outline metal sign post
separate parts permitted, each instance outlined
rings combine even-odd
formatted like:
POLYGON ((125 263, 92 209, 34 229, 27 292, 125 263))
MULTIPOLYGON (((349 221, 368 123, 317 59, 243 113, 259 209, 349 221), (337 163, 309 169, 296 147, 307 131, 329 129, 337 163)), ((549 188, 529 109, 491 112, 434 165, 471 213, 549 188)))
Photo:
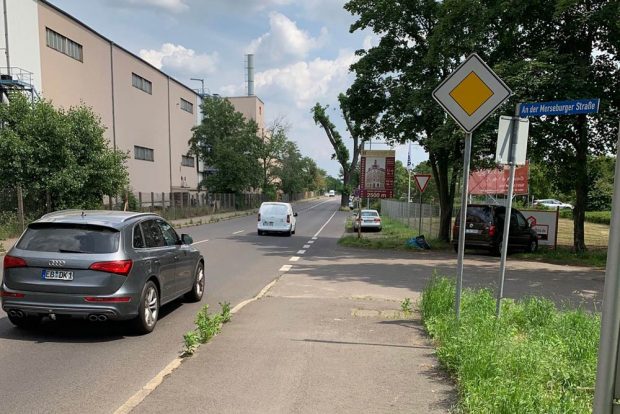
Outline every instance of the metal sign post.
POLYGON ((511 95, 511 91, 476 53, 470 56, 435 89, 432 94, 434 98, 465 132, 465 143, 463 169, 463 186, 461 202, 456 282, 455 312, 458 320, 460 316, 460 301, 461 297, 465 240, 465 231, 467 211, 468 186, 472 143, 472 132, 480 125, 511 95))
POLYGON ((431 176, 430 174, 414 174, 415 182, 416 186, 420 192, 419 205, 419 224, 418 235, 421 235, 422 231, 422 204, 423 194, 430 180, 431 176))
MULTIPOLYGON (((614 414, 620 411, 620 406, 614 402, 620 398, 618 379, 620 372, 618 364, 618 350, 620 326, 620 163, 617 162, 615 168, 614 191, 612 206, 612 214, 610 226, 608 250, 603 299, 603 305, 595 391, 593 411, 594 414, 614 414)), ((617 151, 620 151, 620 122, 619 127, 617 146, 617 151)))

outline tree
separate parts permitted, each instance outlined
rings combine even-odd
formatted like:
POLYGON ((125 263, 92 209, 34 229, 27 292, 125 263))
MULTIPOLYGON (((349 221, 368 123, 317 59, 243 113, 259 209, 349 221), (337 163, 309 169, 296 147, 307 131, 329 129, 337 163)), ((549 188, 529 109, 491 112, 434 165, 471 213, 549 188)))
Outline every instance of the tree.
POLYGON ((0 104, 0 157, 3 161, 0 165, 0 181, 16 187, 21 186, 25 191, 26 198, 30 197, 37 208, 47 204, 47 209, 74 208, 95 208, 100 206, 104 195, 116 196, 127 186, 128 178, 125 162, 127 155, 120 151, 111 149, 104 136, 105 129, 100 120, 88 107, 83 106, 73 107, 66 111, 54 108, 51 103, 43 100, 30 101, 21 94, 13 94, 9 102, 0 104))
POLYGON ((349 151, 341 136, 332 122, 326 112, 327 106, 323 107, 318 103, 312 108, 313 118, 316 124, 321 126, 324 130, 335 152, 331 157, 338 161, 342 169, 343 183, 341 197, 341 207, 347 207, 349 202, 349 197, 351 193, 350 179, 356 169, 361 149, 365 140, 362 135, 362 130, 360 125, 353 122, 350 115, 349 99, 344 94, 340 94, 339 99, 341 111, 349 133, 353 141, 353 155, 350 157, 349 151))
POLYGON ((261 142, 259 148, 259 161, 261 166, 262 176, 262 183, 261 185, 263 194, 270 195, 271 198, 275 198, 276 187, 280 179, 277 174, 279 164, 284 156, 285 149, 285 145, 288 140, 287 135, 288 126, 284 124, 281 120, 275 120, 272 125, 267 129, 268 133, 261 137, 261 142))
POLYGON ((333 190, 336 192, 342 192, 343 184, 341 180, 328 175, 325 180, 325 189, 326 191, 333 190))
POLYGON ((294 142, 288 141, 285 144, 284 153, 277 171, 278 175, 281 180, 280 186, 283 192, 287 194, 294 194, 302 192, 306 188, 307 182, 307 178, 304 172, 305 162, 301 155, 297 146, 294 142))
POLYGON ((259 161, 261 154, 261 138, 257 136, 258 126, 253 120, 246 121, 241 113, 237 112, 229 101, 216 97, 206 97, 201 105, 204 116, 201 124, 193 128, 193 135, 189 142, 190 146, 190 152, 197 155, 208 166, 216 170, 215 174, 207 176, 203 184, 211 191, 217 192, 238 193, 245 191, 251 187, 259 187, 262 183, 263 172, 259 161))

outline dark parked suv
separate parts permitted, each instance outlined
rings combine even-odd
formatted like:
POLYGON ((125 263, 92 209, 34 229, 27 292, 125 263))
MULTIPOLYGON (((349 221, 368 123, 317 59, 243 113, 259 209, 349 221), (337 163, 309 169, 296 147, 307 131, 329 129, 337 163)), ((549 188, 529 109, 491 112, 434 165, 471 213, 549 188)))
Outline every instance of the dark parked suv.
POLYGON ((204 259, 198 250, 191 246, 192 238, 186 234, 179 236, 167 222, 155 214, 105 211, 77 211, 71 210, 51 213, 30 224, 15 246, 4 257, 3 281, 0 290, 2 305, 12 323, 18 326, 35 326, 45 315, 55 320, 57 316, 81 317, 93 321, 132 319, 138 333, 150 333, 158 320, 160 306, 183 295, 192 302, 201 300, 205 287, 204 259))
MULTIPOLYGON (((502 237, 503 233, 505 213, 506 207, 497 205, 472 204, 468 206, 467 213, 465 233, 466 233, 465 244, 467 248, 473 248, 486 249, 495 254, 499 254, 501 250, 502 237)), ((508 245, 509 249, 520 249, 529 252, 535 252, 538 247, 538 236, 536 232, 530 228, 529 224, 521 212, 513 208, 511 212, 509 239, 508 245)), ((460 214, 458 211, 453 229, 453 246, 456 252, 458 244, 460 221, 460 214)))

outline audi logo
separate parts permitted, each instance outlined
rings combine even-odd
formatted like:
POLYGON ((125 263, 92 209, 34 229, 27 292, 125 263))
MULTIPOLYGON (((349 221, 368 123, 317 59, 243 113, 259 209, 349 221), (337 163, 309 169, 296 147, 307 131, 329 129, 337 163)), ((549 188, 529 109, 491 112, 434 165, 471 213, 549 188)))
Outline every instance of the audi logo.
POLYGON ((49 266, 53 266, 58 267, 64 266, 66 262, 64 261, 66 260, 50 260, 49 262, 49 266))

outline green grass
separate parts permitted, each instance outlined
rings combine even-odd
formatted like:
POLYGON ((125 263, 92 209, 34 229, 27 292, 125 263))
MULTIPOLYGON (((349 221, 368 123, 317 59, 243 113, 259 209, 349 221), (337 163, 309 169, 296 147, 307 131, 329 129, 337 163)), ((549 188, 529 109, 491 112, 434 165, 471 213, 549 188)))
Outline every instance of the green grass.
POLYGON ((439 361, 456 380, 459 392, 458 411, 468 413, 510 414, 515 413, 590 413, 592 409, 600 325, 600 316, 580 310, 559 311, 550 300, 534 297, 520 301, 506 300, 502 301, 502 316, 495 319, 495 298, 490 290, 465 290, 462 296, 460 321, 456 321, 454 310, 455 285, 453 280, 435 276, 424 290, 419 304, 425 327, 435 341, 439 361))
POLYGON ((514 257, 516 258, 534 261, 541 261, 551 263, 573 265, 579 265, 597 267, 606 267, 607 251, 608 250, 599 248, 592 248, 582 253, 577 253, 568 247, 558 246, 557 250, 549 249, 544 247, 540 247, 538 252, 534 253, 523 253, 515 254, 514 257))
MULTIPOLYGON (((352 222, 349 216, 346 225, 347 233, 339 240, 339 244, 348 247, 355 247, 373 249, 388 249, 419 250, 414 247, 407 246, 406 241, 418 235, 417 230, 411 229, 401 222, 386 217, 382 217, 382 228, 381 232, 364 231, 361 238, 352 230, 352 222)), ((433 250, 450 248, 450 244, 437 240, 427 240, 433 250)))
MULTIPOLYGON (((611 220, 611 211, 589 211, 585 213, 585 221, 592 223, 604 224, 609 225, 611 220)), ((573 216, 573 211, 568 209, 560 210, 560 217, 572 220, 573 216)))

